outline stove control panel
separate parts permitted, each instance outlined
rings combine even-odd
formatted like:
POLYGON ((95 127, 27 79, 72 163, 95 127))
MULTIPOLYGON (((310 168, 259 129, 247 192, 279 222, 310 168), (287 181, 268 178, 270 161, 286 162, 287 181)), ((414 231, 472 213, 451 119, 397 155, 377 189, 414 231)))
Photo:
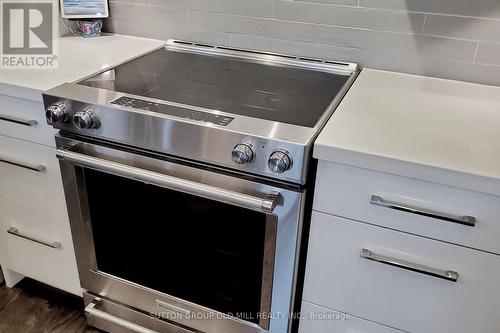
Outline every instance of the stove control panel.
POLYGON ((221 126, 226 126, 236 118, 223 115, 211 114, 213 113, 199 111, 187 108, 160 103, 129 97, 120 97, 110 102, 120 106, 155 112, 191 120, 199 121, 221 126))
MULTIPOLYGON (((293 163, 291 155, 289 151, 285 149, 277 149, 272 151, 267 161, 268 162, 257 160, 257 163, 252 163, 256 165, 248 166, 247 170, 262 170, 267 165, 268 170, 276 175, 280 175, 291 169, 293 163)), ((232 161, 236 164, 242 167, 256 160, 256 154, 254 150, 260 148, 260 145, 255 146, 253 143, 245 142, 236 145, 233 149, 231 155, 232 161)), ((261 153, 266 151, 265 145, 262 145, 262 149, 261 153)))
POLYGON ((277 174, 281 174, 290 169, 292 165, 292 160, 287 150, 277 150, 272 153, 269 158, 268 162, 268 166, 269 168, 272 172, 277 174))

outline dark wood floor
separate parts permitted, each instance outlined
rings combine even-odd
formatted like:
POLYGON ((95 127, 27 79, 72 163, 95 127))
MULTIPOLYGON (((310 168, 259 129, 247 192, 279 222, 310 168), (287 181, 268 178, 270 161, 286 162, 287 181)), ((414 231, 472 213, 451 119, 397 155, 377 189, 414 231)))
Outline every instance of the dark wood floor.
POLYGON ((24 279, 15 288, 9 289, 4 284, 0 285, 0 333, 96 333, 101 332, 87 326, 85 317, 83 314, 83 303, 82 299, 29 279, 24 279))

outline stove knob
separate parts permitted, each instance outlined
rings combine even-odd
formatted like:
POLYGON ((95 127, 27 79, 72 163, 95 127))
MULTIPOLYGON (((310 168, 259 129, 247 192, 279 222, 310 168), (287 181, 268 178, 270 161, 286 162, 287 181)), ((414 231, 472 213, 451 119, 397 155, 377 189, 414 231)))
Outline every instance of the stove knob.
POLYGON ((94 115, 92 111, 84 110, 83 111, 79 111, 73 115, 73 124, 79 129, 88 129, 97 127, 97 119, 95 115, 94 115))
POLYGON ((287 151, 283 150, 279 150, 272 153, 268 161, 268 165, 271 171, 278 174, 281 174, 290 169, 292 165, 292 160, 287 151))
POLYGON ((66 119, 65 105, 60 103, 56 103, 47 107, 45 115, 47 120, 49 124, 61 123, 65 121, 66 119))
POLYGON ((237 164, 238 164, 242 165, 253 161, 254 157, 254 153, 251 147, 245 144, 239 144, 234 147, 234 148, 232 152, 232 160, 237 164))

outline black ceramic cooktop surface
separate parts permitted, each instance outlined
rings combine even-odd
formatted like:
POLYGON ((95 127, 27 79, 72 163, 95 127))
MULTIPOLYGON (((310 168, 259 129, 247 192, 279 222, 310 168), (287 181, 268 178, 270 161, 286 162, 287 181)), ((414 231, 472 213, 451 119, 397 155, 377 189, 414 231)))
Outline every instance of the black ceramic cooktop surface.
POLYGON ((190 105, 241 115, 313 128, 350 76, 323 72, 319 71, 216 55, 209 55, 169 50, 165 48, 151 53, 83 81, 78 84, 130 94, 190 105))

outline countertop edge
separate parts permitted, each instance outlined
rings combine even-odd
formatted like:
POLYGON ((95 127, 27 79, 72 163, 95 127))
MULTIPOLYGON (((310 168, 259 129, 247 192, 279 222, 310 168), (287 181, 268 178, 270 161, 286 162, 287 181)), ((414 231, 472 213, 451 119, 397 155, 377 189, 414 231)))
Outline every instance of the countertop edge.
POLYGON ((42 91, 37 89, 10 84, 0 83, 0 95, 2 95, 32 101, 42 103, 42 91))
POLYGON ((421 180, 477 192, 500 196, 500 179, 490 177, 476 174, 472 174, 460 171, 398 159, 385 156, 380 156, 364 152, 348 150, 337 147, 323 145, 320 143, 315 143, 313 151, 313 157, 320 161, 342 164, 385 173, 421 180))
MULTIPOLYGON (((155 47, 145 51, 137 54, 131 57, 102 68, 87 75, 77 79, 65 83, 74 83, 90 78, 98 73, 107 71, 115 67, 119 66, 143 56, 155 51, 159 50, 165 47, 167 41, 161 40, 157 40, 151 39, 132 36, 115 34, 115 36, 124 36, 128 38, 134 38, 143 40, 144 39, 149 40, 154 42, 158 42, 159 45, 155 47)), ((55 88, 52 87, 48 89, 55 88)))
MULTIPOLYGON (((97 69, 91 69, 79 78, 69 76, 65 82, 59 82, 53 85, 52 84, 42 87, 32 87, 20 85, 17 83, 12 83, 0 82, 0 95, 12 97, 42 103, 42 93, 47 90, 51 89, 61 84, 68 83, 73 83, 92 76, 102 71, 107 70, 144 55, 159 49, 165 46, 166 42, 165 40, 159 40, 119 34, 103 34, 103 36, 108 36, 124 37, 131 40, 131 41, 136 40, 146 41, 153 44, 157 44, 157 45, 141 52, 137 53, 132 56, 117 62, 112 63, 105 67, 97 69)), ((73 36, 68 36, 66 37, 58 37, 61 38, 76 38, 73 36)))

